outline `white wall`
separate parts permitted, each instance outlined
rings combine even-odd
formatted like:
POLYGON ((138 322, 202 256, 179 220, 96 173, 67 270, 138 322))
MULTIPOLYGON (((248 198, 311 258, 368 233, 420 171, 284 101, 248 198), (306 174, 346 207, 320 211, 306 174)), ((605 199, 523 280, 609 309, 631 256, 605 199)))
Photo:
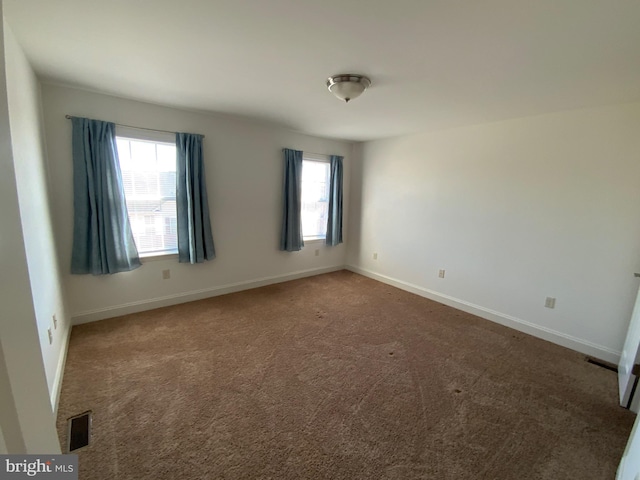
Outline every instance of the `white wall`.
POLYGON ((364 273, 530 333, 612 361, 618 361, 639 280, 633 278, 634 271, 640 271, 640 103, 558 113, 437 132, 369 142, 360 146, 361 156, 354 155, 352 197, 351 222, 348 263, 364 273), (556 309, 543 308, 546 296, 557 298, 556 309), (445 279, 438 278, 438 269, 446 269, 445 279), (371 257, 377 251, 378 261, 371 257))
POLYGON ((66 314, 61 279, 52 227, 47 184, 47 168, 42 127, 40 88, 39 83, 22 50, 16 41, 9 27, 5 24, 5 39, 7 74, 7 88, 12 142, 21 219, 23 230, 28 233, 24 238, 31 286, 39 336, 51 401, 55 409, 60 386, 70 324, 66 314), (50 327, 53 334, 53 342, 49 344, 48 331, 50 327), (53 315, 58 319, 55 329, 52 319, 53 315))
POLYGON ((20 210, 10 127, 10 115, 7 96, 7 83, 12 83, 14 72, 10 60, 5 66, 5 39, 4 24, 2 20, 0 34, 0 217, 2 224, 0 231, 0 336, 0 422, 7 450, 11 453, 59 453, 60 449, 55 428, 55 420, 48 392, 45 372, 38 334, 37 325, 25 248, 25 237, 32 233, 23 230, 20 210))
POLYGON ((350 143, 307 136, 283 129, 254 122, 175 109, 64 87, 44 84, 42 88, 47 145, 51 168, 51 182, 55 232, 59 245, 64 281, 67 286, 69 308, 75 321, 81 322, 203 297, 241 287, 235 284, 246 282, 245 287, 259 285, 255 280, 292 278, 297 272, 318 273, 333 268, 342 268, 346 259, 346 246, 328 247, 310 244, 302 252, 288 253, 278 251, 281 222, 281 196, 283 165, 281 149, 286 147, 318 153, 343 155, 345 159, 345 185, 349 185, 350 143), (95 118, 133 126, 205 134, 204 153, 213 232, 217 256, 215 260, 197 265, 178 264, 176 258, 146 262, 140 269, 110 276, 68 275, 72 243, 73 217, 72 190, 71 125, 65 114, 95 118), (171 269, 171 278, 163 281, 161 271, 171 269), (315 249, 320 249, 320 255, 315 257, 315 249))

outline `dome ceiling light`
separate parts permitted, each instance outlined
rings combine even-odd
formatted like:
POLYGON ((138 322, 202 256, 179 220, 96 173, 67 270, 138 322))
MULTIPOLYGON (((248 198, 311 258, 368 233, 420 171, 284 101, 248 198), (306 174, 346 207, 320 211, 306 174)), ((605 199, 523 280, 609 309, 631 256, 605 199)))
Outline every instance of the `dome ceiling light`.
POLYGON ((351 100, 360 96, 372 83, 368 77, 356 74, 339 74, 328 77, 326 84, 330 92, 334 94, 338 98, 348 103, 351 100))

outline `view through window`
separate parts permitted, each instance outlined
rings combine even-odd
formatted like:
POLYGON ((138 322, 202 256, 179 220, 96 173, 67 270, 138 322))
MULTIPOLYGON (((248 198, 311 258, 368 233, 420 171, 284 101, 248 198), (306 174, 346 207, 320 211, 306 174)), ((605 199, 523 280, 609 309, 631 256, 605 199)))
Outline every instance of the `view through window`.
POLYGON ((176 144, 122 137, 118 136, 116 140, 128 212, 133 234, 139 254, 145 256, 177 253, 176 175, 176 144))
POLYGON ((303 239, 308 240, 325 239, 326 235, 328 208, 330 176, 330 165, 328 161, 320 161, 304 159, 302 171, 302 221, 303 239))

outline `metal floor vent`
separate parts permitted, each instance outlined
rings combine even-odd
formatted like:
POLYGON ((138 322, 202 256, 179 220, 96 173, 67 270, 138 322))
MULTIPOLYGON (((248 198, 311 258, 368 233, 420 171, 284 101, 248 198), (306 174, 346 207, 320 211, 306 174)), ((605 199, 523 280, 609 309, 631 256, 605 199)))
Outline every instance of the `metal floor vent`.
POLYGON ((616 372, 618 371, 617 366, 607 362, 596 359, 590 357, 586 357, 586 361, 589 363, 593 364, 602 368, 616 372))
POLYGON ((82 448, 88 446, 90 441, 92 417, 92 412, 88 411, 68 419, 68 433, 67 437, 68 441, 68 452, 72 452, 82 448))

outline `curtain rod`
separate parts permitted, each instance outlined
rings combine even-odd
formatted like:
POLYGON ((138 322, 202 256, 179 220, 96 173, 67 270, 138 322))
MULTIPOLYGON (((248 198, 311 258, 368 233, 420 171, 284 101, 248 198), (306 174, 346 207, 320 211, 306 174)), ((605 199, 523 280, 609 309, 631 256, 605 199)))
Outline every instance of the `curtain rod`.
POLYGON ((303 149, 303 153, 307 153, 313 155, 321 156, 325 157, 329 157, 333 156, 331 154, 321 153, 312 152, 304 150, 303 149))
MULTIPOLYGON (((122 127, 132 128, 142 130, 153 131, 158 132, 175 134, 177 132, 175 132, 164 130, 147 128, 143 127, 139 127, 128 125, 123 124, 115 123, 115 125, 122 127)), ((64 116, 67 119, 71 119, 74 117, 68 114, 64 116)), ((206 136, 202 135, 201 135, 203 139, 206 136)))

